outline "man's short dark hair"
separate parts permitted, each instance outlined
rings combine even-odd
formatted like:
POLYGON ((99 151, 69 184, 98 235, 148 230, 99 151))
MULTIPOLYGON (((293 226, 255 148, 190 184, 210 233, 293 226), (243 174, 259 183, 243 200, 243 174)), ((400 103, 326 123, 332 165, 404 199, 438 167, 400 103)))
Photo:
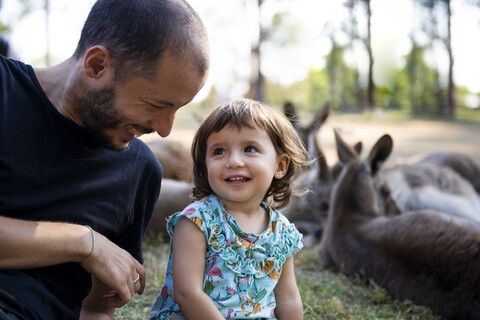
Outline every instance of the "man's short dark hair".
POLYGON ((8 56, 9 48, 9 44, 7 40, 1 36, 0 37, 0 55, 7 57, 8 56))
POLYGON ((122 79, 127 77, 127 73, 140 73, 147 78, 151 75, 156 68, 151 68, 166 51, 170 54, 181 57, 187 54, 192 54, 201 74, 205 74, 208 68, 207 43, 205 28, 200 18, 191 6, 185 0, 98 0, 92 8, 82 30, 81 36, 73 57, 78 59, 91 47, 97 45, 105 46, 109 51, 116 68, 116 77, 122 79), (194 51, 186 52, 187 48, 194 51))

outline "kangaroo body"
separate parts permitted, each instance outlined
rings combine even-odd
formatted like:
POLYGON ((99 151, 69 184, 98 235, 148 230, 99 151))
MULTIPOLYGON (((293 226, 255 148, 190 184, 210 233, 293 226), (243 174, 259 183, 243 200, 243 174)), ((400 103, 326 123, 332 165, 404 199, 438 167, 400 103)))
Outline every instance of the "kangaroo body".
MULTIPOLYGON (((386 216, 378 205, 380 196, 374 185, 373 177, 390 153, 393 145, 390 137, 386 135, 377 141, 366 160, 362 160, 351 150, 351 161, 347 163, 332 193, 330 208, 325 231, 318 252, 321 260, 347 274, 359 273, 371 278, 390 293, 396 299, 408 299, 416 304, 430 307, 433 311, 450 319, 480 319, 480 223, 433 210, 422 210, 406 212, 392 216, 386 216)), ((349 149, 336 132, 337 142, 341 148, 349 149)))

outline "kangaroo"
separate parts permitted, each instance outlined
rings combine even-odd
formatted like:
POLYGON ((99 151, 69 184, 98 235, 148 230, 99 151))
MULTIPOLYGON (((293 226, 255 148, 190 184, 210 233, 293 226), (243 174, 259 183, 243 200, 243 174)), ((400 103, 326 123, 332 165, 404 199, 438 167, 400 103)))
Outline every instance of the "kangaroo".
POLYGON ((148 230, 148 232, 156 235, 160 235, 163 240, 169 240, 170 238, 167 232, 166 225, 166 221, 169 216, 176 212, 182 211, 191 201, 190 195, 191 195, 193 187, 193 183, 184 181, 179 181, 171 179, 164 179, 162 181, 161 191, 158 199, 155 205, 152 217, 148 230))
POLYGON ((443 212, 477 221, 480 221, 480 197, 473 185, 476 179, 480 179, 480 171, 473 161, 466 156, 458 153, 444 152, 437 152, 429 154, 421 154, 402 160, 395 161, 385 164, 375 177, 375 184, 385 199, 394 205, 390 206, 395 211, 403 212, 409 210, 432 209, 439 210, 443 212), (468 177, 468 181, 464 176, 468 177))
POLYGON ((147 144, 162 165, 163 169, 163 178, 192 182, 193 181, 192 158, 189 149, 180 142, 169 139, 160 139, 156 140, 148 141, 147 144))
MULTIPOLYGON (((409 157, 400 162, 400 164, 419 164, 417 163, 433 164, 439 166, 450 168, 472 184, 477 193, 480 194, 480 167, 468 156, 459 152, 443 151, 437 151, 439 152, 423 153, 409 157)), ((395 165, 394 161, 393 165, 395 165)))
MULTIPOLYGON (((284 113, 294 126, 301 137, 304 144, 309 151, 310 159, 315 159, 309 170, 304 173, 294 181, 296 190, 306 190, 300 197, 294 197, 289 205, 281 211, 288 219, 296 225, 299 230, 304 236, 304 241, 305 247, 311 247, 320 241, 328 213, 331 190, 341 170, 341 165, 336 163, 330 167, 328 163, 318 138, 319 131, 329 115, 331 109, 327 101, 317 112, 311 122, 305 126, 300 126, 294 105, 288 102, 284 104, 284 113)), ((362 146, 361 141, 354 146, 356 152, 360 154, 362 146)))
POLYGON ((457 173, 448 167, 435 165, 428 163, 415 163, 411 164, 405 164, 383 169, 379 172, 375 178, 375 185, 380 189, 387 200, 393 202, 396 206, 395 210, 402 212, 411 210, 430 209, 440 210, 443 212, 477 221, 480 221, 480 198, 471 184, 457 173))
POLYGON ((430 307, 433 311, 450 319, 480 319, 480 223, 432 210, 423 210, 407 212, 398 215, 386 216, 379 206, 379 194, 375 187, 373 178, 392 151, 393 145, 392 138, 388 135, 382 136, 372 148, 367 158, 363 161, 335 132, 338 148, 352 159, 345 166, 332 192, 326 228, 318 252, 318 258, 326 264, 336 268, 347 274, 359 273, 371 278, 390 293, 395 299, 408 299, 416 304, 430 307))

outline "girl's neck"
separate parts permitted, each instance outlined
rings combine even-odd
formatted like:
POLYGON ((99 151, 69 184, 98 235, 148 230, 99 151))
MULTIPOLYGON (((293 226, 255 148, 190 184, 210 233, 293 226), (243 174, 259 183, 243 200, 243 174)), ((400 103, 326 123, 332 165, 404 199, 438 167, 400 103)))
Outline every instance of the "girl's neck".
POLYGON ((259 205, 254 208, 247 209, 247 208, 240 206, 230 206, 224 203, 224 207, 228 212, 235 220, 243 232, 258 235, 264 232, 268 226, 270 219, 269 213, 265 209, 259 205))

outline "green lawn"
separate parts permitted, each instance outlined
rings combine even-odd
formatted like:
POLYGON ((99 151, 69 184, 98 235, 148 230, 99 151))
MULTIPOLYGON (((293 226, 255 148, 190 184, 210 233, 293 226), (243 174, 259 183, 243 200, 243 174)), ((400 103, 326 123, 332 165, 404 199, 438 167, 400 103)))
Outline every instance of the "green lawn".
MULTIPOLYGON (((295 259, 298 286, 301 292, 304 308, 304 320, 333 319, 444 319, 433 315, 429 309, 417 306, 407 301, 401 302, 392 300, 384 290, 368 279, 357 277, 349 277, 324 268, 317 262, 314 250, 306 249, 296 254, 295 259)), ((165 270, 168 257, 168 244, 161 241, 152 236, 147 236, 144 243, 144 255, 148 278, 146 290, 142 296, 137 295, 125 306, 116 312, 115 319, 135 320, 140 319, 147 319, 152 305, 163 284, 165 270)))

